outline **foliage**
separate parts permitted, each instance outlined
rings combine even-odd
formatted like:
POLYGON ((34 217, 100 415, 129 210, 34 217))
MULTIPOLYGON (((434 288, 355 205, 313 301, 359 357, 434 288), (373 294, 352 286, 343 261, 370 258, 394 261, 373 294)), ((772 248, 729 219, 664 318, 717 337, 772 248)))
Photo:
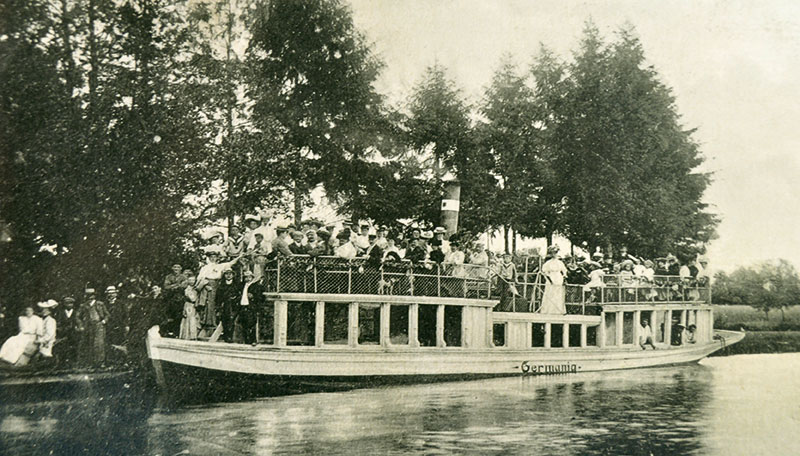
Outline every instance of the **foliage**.
POLYGON ((745 304, 765 313, 767 317, 771 310, 781 310, 782 318, 785 318, 785 309, 800 302, 800 278, 794 266, 788 260, 781 259, 774 261, 763 262, 753 267, 742 267, 738 268, 730 274, 721 271, 716 274, 712 290, 712 295, 715 301, 721 304, 745 304))
POLYGON ((153 270, 164 266, 177 241, 189 231, 188 221, 175 216, 183 210, 185 196, 200 189, 205 133, 197 120, 199 114, 192 90, 187 90, 183 63, 179 58, 186 40, 182 23, 175 16, 178 10, 168 1, 136 1, 117 4, 91 1, 63 1, 57 10, 35 2, 11 2, 3 13, 13 17, 2 45, 7 64, 1 67, 3 84, 0 95, 4 132, 3 163, 10 182, 4 189, 2 218, 11 226, 12 240, 4 248, 3 291, 20 303, 20 293, 34 289, 44 294, 43 287, 74 291, 86 280, 114 280, 131 269, 153 270))
POLYGON ((301 2, 290 0, 277 0, 262 8, 252 27, 247 57, 251 75, 248 95, 254 100, 252 119, 257 128, 263 130, 274 128, 279 134, 282 157, 271 165, 271 171, 286 190, 294 192, 296 220, 301 218, 303 203, 308 193, 320 184, 326 184, 326 191, 331 195, 357 192, 357 175, 352 175, 353 166, 362 166, 374 148, 380 145, 385 129, 381 98, 373 86, 382 65, 372 54, 362 35, 354 27, 350 10, 337 0, 313 0, 301 2), (344 182, 336 177, 345 175, 356 179, 344 182))
POLYGON ((625 245, 640 255, 655 256, 671 251, 677 244, 685 255, 699 253, 713 236, 716 218, 705 211, 701 198, 710 177, 696 170, 703 160, 689 130, 682 129, 670 89, 660 82, 654 68, 646 66, 641 44, 629 29, 623 28, 615 42, 608 46, 591 24, 585 30, 580 49, 571 65, 564 100, 554 109, 557 131, 552 135, 558 186, 566 200, 563 231, 575 243, 625 245))
POLYGON ((461 186, 461 199, 459 219, 460 229, 466 232, 481 232, 492 226, 496 226, 491 203, 496 183, 490 172, 494 165, 491 156, 479 147, 477 135, 470 121, 470 108, 456 84, 448 78, 445 68, 437 63, 427 68, 422 78, 413 89, 409 109, 410 113, 406 122, 408 153, 418 164, 418 169, 429 171, 416 176, 428 185, 426 197, 418 202, 417 219, 435 224, 439 221, 439 207, 441 195, 442 181, 449 173, 459 181, 461 186))

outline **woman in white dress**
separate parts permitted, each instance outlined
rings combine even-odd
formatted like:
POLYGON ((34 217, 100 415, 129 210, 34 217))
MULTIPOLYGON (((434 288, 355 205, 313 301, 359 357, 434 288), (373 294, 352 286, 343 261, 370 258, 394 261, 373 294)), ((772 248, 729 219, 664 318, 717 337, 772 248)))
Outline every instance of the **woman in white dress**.
POLYGON ((197 313, 195 307, 198 297, 198 293, 194 287, 195 277, 189 277, 189 285, 184 289, 185 300, 183 312, 183 317, 179 329, 179 339, 196 340, 198 331, 198 322, 197 313))
POLYGON ((37 304, 42 308, 42 330, 37 341, 39 345, 39 353, 46 358, 53 358, 52 350, 56 339, 57 329, 57 323, 52 314, 52 309, 59 304, 54 300, 51 299, 46 302, 37 304))
POLYGON ((30 306, 25 308, 25 315, 19 317, 19 333, 7 340, 0 349, 0 359, 8 363, 16 365, 24 365, 37 350, 35 343, 37 336, 41 334, 43 330, 43 323, 41 318, 34 314, 34 309, 30 306))
POLYGON ((564 280, 567 273, 567 269, 565 265, 558 257, 558 247, 554 245, 548 248, 548 260, 542 265, 542 272, 545 277, 545 287, 541 305, 539 312, 543 314, 555 314, 562 315, 566 314, 565 299, 565 291, 564 280))

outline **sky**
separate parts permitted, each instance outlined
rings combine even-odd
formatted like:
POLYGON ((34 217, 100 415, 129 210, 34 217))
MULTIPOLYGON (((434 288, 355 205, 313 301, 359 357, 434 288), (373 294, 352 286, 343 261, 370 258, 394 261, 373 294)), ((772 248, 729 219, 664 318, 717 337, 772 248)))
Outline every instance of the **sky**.
POLYGON ((617 28, 627 23, 633 25, 642 43, 648 63, 654 66, 667 86, 671 87, 685 128, 697 128, 694 136, 707 160, 702 170, 713 172, 713 181, 704 198, 722 219, 718 229, 719 238, 710 245, 708 255, 714 267, 729 270, 737 266, 783 257, 800 267, 800 185, 796 182, 800 177, 800 41, 800 2, 792 0, 756 1, 720 0, 654 1, 370 0, 350 0, 356 26, 364 33, 386 65, 377 86, 393 103, 404 103, 426 68, 436 62, 444 65, 471 101, 477 102, 504 54, 510 53, 523 69, 530 63, 542 43, 567 60, 577 47, 585 22, 591 19, 607 39, 612 39, 617 28))

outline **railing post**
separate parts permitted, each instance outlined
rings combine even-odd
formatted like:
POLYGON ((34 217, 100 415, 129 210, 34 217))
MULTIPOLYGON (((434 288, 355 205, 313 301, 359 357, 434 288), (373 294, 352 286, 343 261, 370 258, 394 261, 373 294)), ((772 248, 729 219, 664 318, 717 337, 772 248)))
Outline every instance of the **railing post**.
POLYGON ((671 346, 671 338, 672 316, 672 310, 668 309, 665 314, 664 329, 664 342, 669 346, 671 346))
POLYGON ((321 301, 316 302, 315 317, 315 346, 320 347, 324 344, 324 326, 325 306, 325 302, 321 301))
POLYGON ((445 347, 446 345, 444 338, 445 311, 444 305, 437 305, 436 322, 436 347, 445 347))
POLYGON ((280 268, 281 260, 280 258, 276 258, 276 266, 277 264, 276 270, 277 268, 276 275, 276 292, 280 292, 281 291, 280 286, 280 268))
POLYGON ((274 342, 277 347, 285 347, 287 343, 287 324, 288 302, 284 300, 276 300, 274 303, 274 342))
POLYGON ((605 312, 601 309, 600 316, 601 320, 597 332, 597 344, 599 348, 604 348, 606 344, 606 329, 605 312))
POLYGON ((415 348, 420 346, 419 342, 418 333, 418 326, 419 304, 410 304, 408 307, 409 314, 408 317, 408 327, 409 347, 415 348))
POLYGON ((623 336, 624 322, 624 311, 617 311, 616 314, 615 328, 616 332, 615 336, 616 338, 616 344, 618 347, 623 345, 624 340, 623 336))
POLYGON ((348 294, 352 294, 352 260, 348 260, 348 285, 347 292, 348 294))
POLYGON ((386 347, 391 346, 390 323, 390 315, 391 309, 389 303, 380 303, 380 340, 381 346, 386 347))
POLYGON ((580 326, 580 347, 583 348, 587 347, 587 325, 583 322, 580 326))
POLYGON ((355 347, 358 345, 359 329, 359 302, 350 302, 348 308, 348 345, 351 347, 355 347))
POLYGON ((441 294, 441 264, 437 262, 437 297, 442 297, 441 294))
POLYGON ((384 270, 384 266, 382 262, 379 268, 379 279, 378 290, 378 294, 384 294, 383 291, 384 286, 383 286, 386 282, 385 283, 384 270))
POLYGON ((561 326, 563 326, 562 333, 562 347, 565 348, 569 348, 569 326, 571 326, 567 323, 565 323, 561 326))
POLYGON ((317 260, 315 256, 313 259, 312 257, 313 278, 313 284, 314 292, 318 294, 318 273, 317 260))
POLYGON ((639 343, 640 330, 641 312, 640 310, 635 310, 633 318, 633 326, 632 330, 633 334, 633 341, 634 345, 638 345, 639 343))
POLYGON ((550 348, 551 346, 551 323, 546 321, 545 325, 544 344, 544 348, 550 348))

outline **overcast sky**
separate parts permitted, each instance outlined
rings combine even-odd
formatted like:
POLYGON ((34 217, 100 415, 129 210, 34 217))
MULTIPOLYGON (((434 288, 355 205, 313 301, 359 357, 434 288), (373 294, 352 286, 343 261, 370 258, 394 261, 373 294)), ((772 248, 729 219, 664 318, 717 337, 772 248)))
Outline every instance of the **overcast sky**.
POLYGON ((365 33, 386 65, 378 87, 396 103, 404 100, 427 66, 437 61, 449 69, 451 75, 473 101, 477 101, 504 53, 512 53, 520 64, 527 66, 542 42, 565 58, 577 47, 585 21, 590 18, 609 39, 620 25, 629 22, 634 26, 642 42, 648 62, 656 67, 664 82, 673 89, 685 127, 697 127, 695 137, 707 159, 706 167, 716 174, 705 198, 722 217, 718 239, 711 245, 709 255, 715 267, 724 269, 782 256, 800 266, 800 157, 796 152, 800 143, 800 1, 791 1, 543 1, 351 0, 356 25, 365 33))

